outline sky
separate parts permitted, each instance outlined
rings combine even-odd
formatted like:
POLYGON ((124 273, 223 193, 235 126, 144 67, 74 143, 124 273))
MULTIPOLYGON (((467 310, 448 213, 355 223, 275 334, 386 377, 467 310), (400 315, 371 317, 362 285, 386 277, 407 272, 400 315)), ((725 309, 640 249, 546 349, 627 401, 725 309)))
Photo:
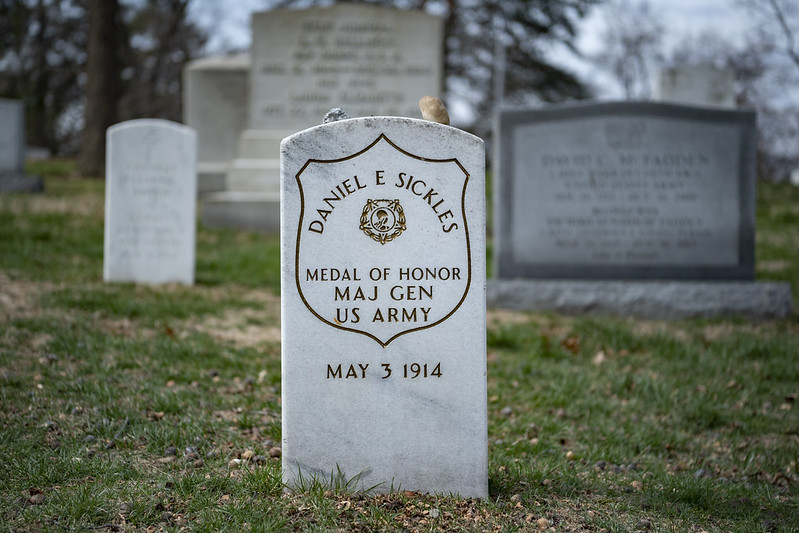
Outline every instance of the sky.
MULTIPOLYGON (((751 25, 751 20, 746 10, 734 0, 648 0, 653 12, 662 22, 665 28, 664 44, 666 49, 670 49, 687 37, 695 36, 707 31, 714 31, 733 42, 742 42, 751 25)), ((583 53, 588 55, 602 48, 602 35, 606 16, 600 6, 592 11, 581 23, 576 46, 583 53)), ((619 98, 623 96, 620 88, 595 66, 572 57, 568 54, 559 53, 558 57, 562 57, 562 61, 573 68, 585 79, 592 80, 600 91, 599 98, 619 98)), ((632 3, 627 0, 621 0, 625 3, 632 3)))
MULTIPOLYGON (((739 5, 740 0, 648 0, 653 12, 662 20, 666 30, 665 39, 667 48, 685 38, 711 29, 731 40, 741 42, 751 23, 746 10, 739 5)), ((268 3, 264 0, 239 0, 221 3, 214 0, 197 0, 191 5, 202 25, 210 29, 211 38, 207 47, 212 53, 233 48, 244 50, 250 45, 250 16, 252 12, 260 10, 268 3)), ((595 86, 598 92, 597 97, 601 99, 622 98, 621 89, 609 76, 587 61, 581 61, 564 48, 552 48, 551 57, 558 63, 564 65, 595 86)), ((588 56, 602 47, 601 37, 605 18, 601 6, 593 9, 581 22, 576 46, 582 52, 588 56)), ((631 3, 636 0, 617 0, 626 3, 631 3)))

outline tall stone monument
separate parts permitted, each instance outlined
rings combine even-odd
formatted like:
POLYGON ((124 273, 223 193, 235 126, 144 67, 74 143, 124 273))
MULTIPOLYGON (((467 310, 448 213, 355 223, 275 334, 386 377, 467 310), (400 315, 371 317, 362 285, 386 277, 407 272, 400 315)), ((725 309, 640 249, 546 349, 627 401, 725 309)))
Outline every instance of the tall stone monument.
POLYGON ((185 124, 197 131, 198 165, 198 194, 225 190, 225 178, 230 161, 236 157, 240 132, 247 127, 249 86, 250 59, 248 53, 228 56, 215 56, 199 59, 188 63, 183 72, 184 84, 183 104, 185 124))
POLYGON ((240 135, 237 157, 230 163, 225 191, 207 196, 203 204, 203 223, 212 226, 232 226, 268 231, 278 231, 279 195, 279 144, 284 137, 317 124, 330 108, 341 107, 351 116, 389 115, 419 117, 418 100, 426 94, 440 94, 442 78, 443 22, 440 18, 417 11, 404 11, 391 8, 344 3, 328 7, 299 10, 277 10, 254 14, 252 22, 253 39, 249 94, 248 128, 240 135))
POLYGON ((452 127, 416 119, 388 117, 369 117, 338 121, 302 131, 284 140, 281 146, 282 225, 281 247, 283 478, 290 487, 312 478, 328 483, 347 482, 353 489, 385 492, 396 489, 487 498, 484 145, 481 139, 452 127))

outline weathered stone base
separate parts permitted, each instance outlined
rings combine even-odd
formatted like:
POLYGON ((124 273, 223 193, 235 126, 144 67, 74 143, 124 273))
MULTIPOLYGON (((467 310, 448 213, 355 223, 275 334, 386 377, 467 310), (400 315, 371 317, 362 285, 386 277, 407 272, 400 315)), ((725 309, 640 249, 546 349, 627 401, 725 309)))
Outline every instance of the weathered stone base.
POLYGON ((29 192, 36 193, 44 191, 44 182, 42 176, 10 175, 0 175, 0 192, 29 192))
POLYGON ((225 191, 226 186, 226 177, 228 166, 228 162, 198 162, 197 167, 197 191, 200 196, 208 193, 225 191))
POLYGON ((596 314, 645 318, 676 319, 699 317, 716 317, 741 316, 756 319, 770 319, 787 317, 792 311, 791 284, 776 282, 707 281, 586 281, 556 280, 493 280, 488 280, 487 293, 487 303, 488 307, 521 310, 550 310, 570 314, 596 314))
POLYGON ((204 196, 201 209, 201 220, 203 225, 213 228, 229 227, 268 233, 280 233, 280 194, 276 192, 241 192, 227 191, 219 193, 212 193, 204 196))

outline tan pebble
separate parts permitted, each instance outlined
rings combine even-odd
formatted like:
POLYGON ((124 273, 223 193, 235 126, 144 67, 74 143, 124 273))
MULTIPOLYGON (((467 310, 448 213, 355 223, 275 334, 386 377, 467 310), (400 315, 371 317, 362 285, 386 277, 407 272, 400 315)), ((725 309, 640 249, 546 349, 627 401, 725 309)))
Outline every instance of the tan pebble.
POLYGON ((515 494, 510 497, 511 502, 517 502, 521 501, 521 495, 519 494, 515 494))
POLYGON ((282 453, 282 449, 279 447, 274 447, 270 448, 269 453, 270 457, 280 457, 282 453))
POLYGON ((643 486, 642 482, 637 480, 636 480, 631 483, 631 485, 632 487, 637 490, 642 490, 643 486))
POLYGON ((537 524, 540 530, 541 529, 545 529, 549 526, 549 522, 547 518, 543 517, 542 517, 538 519, 537 524))
POLYGON ((605 351, 599 351, 594 357, 592 360, 593 364, 598 365, 600 365, 605 362, 607 358, 605 353, 603 352, 605 351))
POLYGON ((432 96, 425 96, 420 99, 419 106, 424 120, 426 120, 443 124, 448 125, 450 122, 449 116, 443 103, 439 98, 432 96))
POLYGON ((228 464, 228 468, 233 469, 238 469, 242 462, 241 459, 232 459, 228 464))
POLYGON ((39 505, 44 503, 45 499, 45 495, 42 493, 37 493, 30 496, 29 501, 31 504, 35 505, 39 505))
POLYGON ((247 450, 241 454, 241 459, 245 461, 249 461, 255 454, 256 453, 252 450, 247 450))
POLYGON ((572 451, 568 451, 566 454, 566 459, 569 461, 571 461, 575 459, 575 455, 572 451))

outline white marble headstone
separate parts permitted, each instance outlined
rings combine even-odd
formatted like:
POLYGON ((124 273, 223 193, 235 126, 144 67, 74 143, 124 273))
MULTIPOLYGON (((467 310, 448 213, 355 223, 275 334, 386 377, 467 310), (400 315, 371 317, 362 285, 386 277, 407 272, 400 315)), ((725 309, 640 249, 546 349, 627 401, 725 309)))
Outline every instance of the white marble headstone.
POLYGON ((411 118, 370 117, 340 121, 308 129, 285 139, 281 145, 282 341, 283 477, 290 487, 303 478, 342 479, 355 488, 385 492, 394 489, 487 498, 487 454, 485 348, 485 240, 484 141, 455 128, 411 118))
POLYGON ((196 191, 196 135, 193 129, 173 122, 157 119, 142 119, 120 123, 108 129, 107 140, 104 264, 104 281, 126 281, 155 284, 173 282, 192 284, 194 279, 196 191))

